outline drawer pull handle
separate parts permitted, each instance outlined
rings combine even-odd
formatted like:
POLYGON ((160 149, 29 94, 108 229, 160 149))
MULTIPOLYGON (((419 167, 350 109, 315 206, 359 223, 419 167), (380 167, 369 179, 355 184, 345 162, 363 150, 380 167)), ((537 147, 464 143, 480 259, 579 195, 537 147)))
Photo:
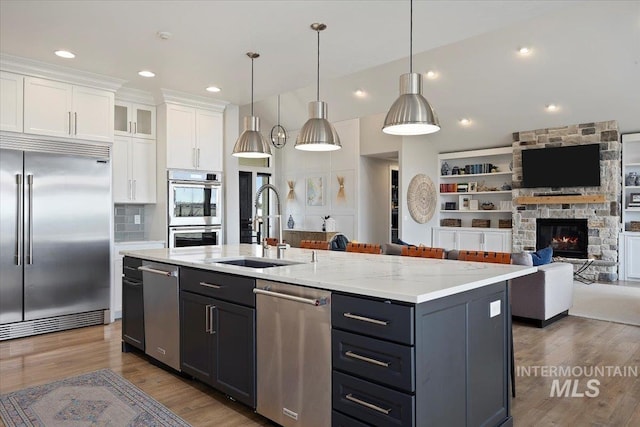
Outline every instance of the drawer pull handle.
POLYGON ((347 351, 345 354, 346 356, 376 365, 384 367, 389 367, 389 363, 388 362, 384 362, 371 358, 355 353, 351 351, 347 351))
POLYGON ((221 289, 222 287, 222 286, 214 284, 203 282, 198 283, 202 286, 217 289, 221 289))
POLYGON ((389 322, 388 321, 384 321, 371 318, 357 315, 350 313, 343 313, 344 317, 346 317, 352 319, 366 322, 384 326, 387 326, 389 322))
POLYGON ((362 400, 355 397, 350 393, 345 396, 347 400, 349 400, 360 405, 364 406, 368 408, 384 414, 388 416, 391 411, 391 409, 385 409, 371 403, 362 400))

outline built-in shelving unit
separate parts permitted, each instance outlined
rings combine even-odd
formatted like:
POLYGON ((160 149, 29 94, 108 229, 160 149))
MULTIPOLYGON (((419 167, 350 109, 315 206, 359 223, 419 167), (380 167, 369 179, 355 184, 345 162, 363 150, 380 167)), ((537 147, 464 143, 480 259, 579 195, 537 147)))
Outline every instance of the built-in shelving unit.
POLYGON ((636 203, 640 204, 640 133, 622 134, 622 232, 620 236, 620 277, 624 280, 640 280, 640 265, 637 261, 640 257, 640 206, 632 206, 636 203))
POLYGON ((439 199, 440 207, 439 211, 441 223, 443 219, 456 219, 461 227, 472 227, 472 219, 480 219, 489 220, 489 228, 498 229, 501 221, 503 226, 510 222, 512 210, 512 193, 511 189, 512 177, 511 165, 512 161, 512 146, 497 148, 459 152, 445 153, 439 155, 439 165, 441 172, 439 179, 439 199), (492 204, 492 209, 482 209, 483 204, 492 204))

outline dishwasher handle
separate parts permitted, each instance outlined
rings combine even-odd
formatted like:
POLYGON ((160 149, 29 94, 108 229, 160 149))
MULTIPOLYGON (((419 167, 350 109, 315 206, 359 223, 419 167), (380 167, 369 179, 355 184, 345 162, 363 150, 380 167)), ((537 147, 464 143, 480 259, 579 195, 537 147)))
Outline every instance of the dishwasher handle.
POLYGON ((177 277, 177 270, 170 271, 166 271, 152 268, 147 266, 140 266, 139 265, 138 270, 142 271, 156 274, 171 277, 177 277))
POLYGON ((293 295, 262 289, 254 288, 253 291, 254 294, 259 294, 288 300, 315 306, 322 306, 328 304, 328 298, 324 298, 316 299, 300 297, 293 295))

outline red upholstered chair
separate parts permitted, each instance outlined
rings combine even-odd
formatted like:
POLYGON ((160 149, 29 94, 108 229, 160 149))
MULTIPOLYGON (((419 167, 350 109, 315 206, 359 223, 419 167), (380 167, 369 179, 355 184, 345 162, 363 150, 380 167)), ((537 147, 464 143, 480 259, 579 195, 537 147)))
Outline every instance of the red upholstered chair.
POLYGON ((458 260, 465 261, 472 261, 494 263, 507 264, 511 263, 511 253, 495 252, 475 251, 459 250, 458 260))
POLYGON ((419 247, 411 246, 403 246, 401 254, 402 256, 419 257, 428 258, 445 259, 445 252, 443 248, 424 247, 424 246, 419 247))
POLYGON ((328 250, 329 248, 329 242, 327 241, 305 240, 301 240, 300 244, 300 248, 311 249, 324 250, 328 250))
POLYGON ((272 238, 268 237, 267 236, 266 241, 269 246, 277 246, 278 242, 278 239, 276 238, 272 238))
POLYGON ((357 252, 361 253, 380 254, 381 252, 381 246, 378 244, 359 243, 355 243, 349 242, 346 248, 346 252, 357 252))

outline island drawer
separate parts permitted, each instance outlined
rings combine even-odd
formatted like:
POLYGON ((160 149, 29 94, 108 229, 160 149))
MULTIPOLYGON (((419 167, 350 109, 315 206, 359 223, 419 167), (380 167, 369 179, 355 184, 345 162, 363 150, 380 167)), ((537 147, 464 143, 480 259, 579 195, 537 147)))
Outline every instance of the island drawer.
POLYGON ((367 424, 338 412, 334 410, 332 413, 332 427, 371 427, 371 425, 367 424))
POLYGON ((185 268, 181 268, 180 273, 180 285, 181 289, 199 294, 242 304, 248 306, 255 307, 255 298, 253 291, 255 284, 255 279, 252 278, 204 270, 185 268))
POLYGON ((395 426, 409 426, 414 425, 415 413, 415 396, 381 386, 338 372, 334 371, 332 379, 332 401, 334 409, 364 422, 380 427, 395 426))
POLYGON ((414 376, 414 370, 415 360, 413 347, 380 340, 333 329, 332 334, 332 358, 333 368, 361 377, 410 392, 415 391, 414 376))
POLYGON ((332 327, 341 329, 410 345, 414 345, 414 307, 387 302, 343 295, 334 294, 332 298, 332 327))

